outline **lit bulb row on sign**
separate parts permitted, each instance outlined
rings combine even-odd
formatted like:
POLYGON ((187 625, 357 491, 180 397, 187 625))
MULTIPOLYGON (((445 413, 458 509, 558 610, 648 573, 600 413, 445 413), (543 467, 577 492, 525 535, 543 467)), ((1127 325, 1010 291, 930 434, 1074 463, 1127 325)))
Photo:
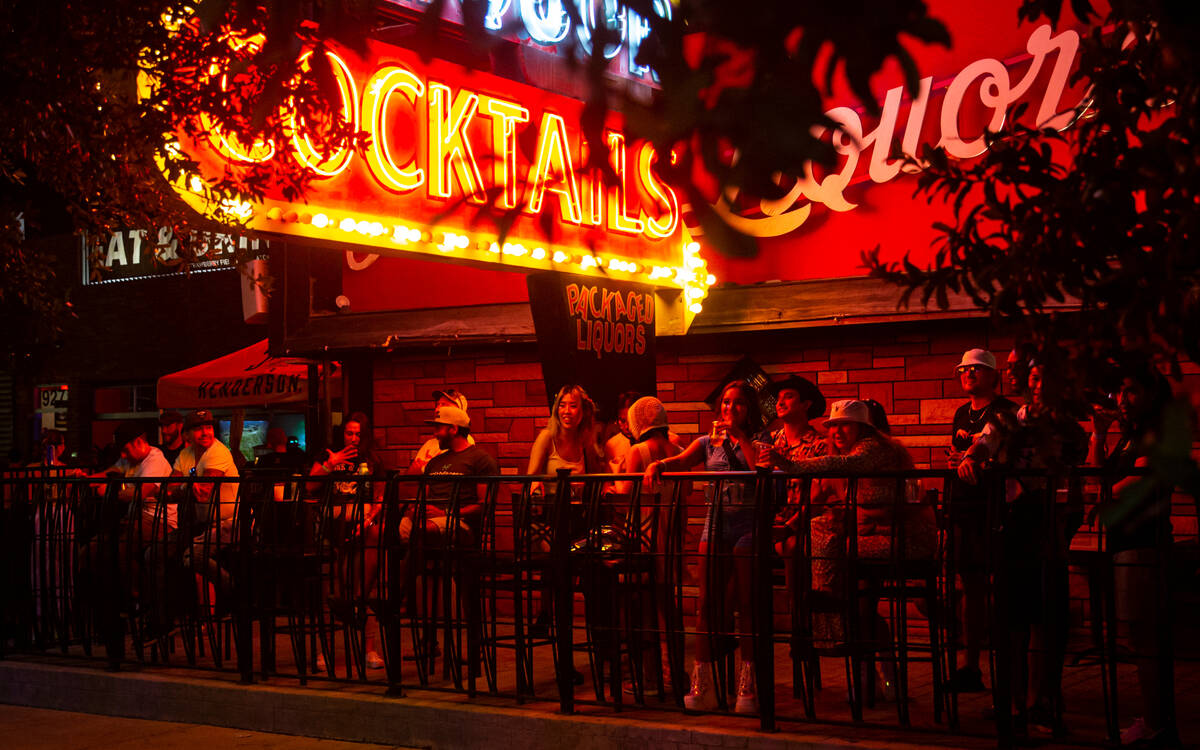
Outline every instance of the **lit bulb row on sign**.
POLYGON ((266 210, 266 218, 273 221, 307 224, 317 229, 372 238, 388 236, 398 247, 423 243, 442 254, 464 253, 490 257, 525 258, 558 266, 574 265, 583 272, 608 271, 644 277, 646 281, 661 285, 665 282, 682 288, 690 311, 694 314, 702 310, 701 302, 717 279, 706 270, 706 262, 699 256, 700 246, 693 241, 683 245, 683 266, 647 265, 623 258, 586 253, 573 254, 560 249, 549 250, 539 245, 528 246, 518 241, 499 242, 493 239, 447 230, 426 230, 403 224, 395 224, 351 216, 336 217, 323 212, 302 213, 277 207, 266 210))

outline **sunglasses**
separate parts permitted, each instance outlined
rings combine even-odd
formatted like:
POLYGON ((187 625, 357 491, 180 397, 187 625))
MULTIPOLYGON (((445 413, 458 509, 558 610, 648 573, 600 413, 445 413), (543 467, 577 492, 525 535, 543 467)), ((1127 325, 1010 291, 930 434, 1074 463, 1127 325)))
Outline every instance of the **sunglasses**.
POLYGON ((987 371, 991 369, 981 365, 967 365, 958 367, 959 373, 967 372, 976 373, 987 371))

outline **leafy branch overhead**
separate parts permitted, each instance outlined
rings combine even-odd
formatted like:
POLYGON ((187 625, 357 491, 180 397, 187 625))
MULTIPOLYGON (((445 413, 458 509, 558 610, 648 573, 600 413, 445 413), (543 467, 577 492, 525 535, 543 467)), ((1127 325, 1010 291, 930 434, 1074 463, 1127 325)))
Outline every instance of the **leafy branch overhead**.
MULTIPOLYGON (((902 286, 906 301, 919 290, 921 301, 946 307, 950 293, 963 293, 998 320, 1012 325, 1047 352, 1062 351, 1063 365, 1086 380, 1099 370, 1089 366, 1123 353, 1166 357, 1178 371, 1178 356, 1200 362, 1200 246, 1196 242, 1200 216, 1200 148, 1197 141, 1200 86, 1196 56, 1200 46, 1200 19, 1188 3, 1139 3, 1116 0, 1107 16, 1082 39, 1081 65, 1076 77, 1091 93, 1077 123, 1061 133, 1016 125, 989 136, 987 154, 969 163, 957 162, 934 150, 920 154, 928 166, 917 182, 917 194, 930 201, 944 200, 954 208, 954 222, 943 227, 933 264, 919 269, 909 262, 884 264, 875 250, 864 257, 873 274, 902 286)), ((1056 20, 1064 9, 1062 0, 1029 0, 1021 11, 1026 18, 1042 14, 1056 20)), ((1074 13, 1087 13, 1086 2, 1072 2, 1074 13)))

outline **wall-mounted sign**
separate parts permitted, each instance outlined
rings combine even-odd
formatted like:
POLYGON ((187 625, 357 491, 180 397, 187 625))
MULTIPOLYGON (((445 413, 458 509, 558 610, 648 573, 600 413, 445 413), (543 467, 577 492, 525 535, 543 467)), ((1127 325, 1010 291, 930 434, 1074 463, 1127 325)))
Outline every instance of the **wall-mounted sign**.
POLYGON ((878 185, 892 181, 903 173, 921 171, 915 161, 921 145, 942 147, 952 159, 971 159, 986 152, 985 131, 1000 131, 1018 103, 1029 105, 1025 123, 1038 128, 1066 129, 1081 115, 1079 99, 1066 96, 1079 51, 1079 32, 1068 29, 1055 34, 1048 24, 1033 29, 1025 43, 1026 53, 1004 61, 993 58, 979 59, 936 83, 932 75, 921 79, 916 97, 910 97, 902 85, 888 89, 882 99, 882 111, 876 121, 867 123, 861 107, 838 106, 825 114, 842 128, 838 133, 819 127, 815 135, 829 137, 839 158, 835 168, 824 173, 808 164, 805 176, 794 183, 785 197, 740 203, 736 193, 728 193, 714 205, 730 224, 753 237, 776 237, 795 232, 807 221, 815 203, 837 212, 849 212, 858 206, 844 194, 850 186, 869 181, 878 185), (905 155, 915 160, 906 164, 905 155))
MULTIPOLYGON (((162 227, 152 232, 142 229, 130 229, 113 232, 106 238, 96 238, 83 235, 81 241, 83 256, 83 284, 90 285, 154 278, 175 273, 182 268, 178 240, 170 228, 162 227)), ((187 270, 193 273, 235 269, 235 259, 239 251, 248 251, 256 255, 265 254, 269 246, 267 241, 227 233, 211 232, 196 232, 190 237, 189 246, 197 257, 187 270)))
MULTIPOLYGON (((620 41, 606 45, 603 55, 611 61, 609 70, 614 74, 638 80, 652 80, 654 74, 650 69, 637 63, 636 58, 642 44, 650 33, 650 24, 644 17, 615 0, 564 0, 576 3, 582 23, 573 22, 562 0, 488 0, 484 25, 502 37, 518 42, 555 50, 577 48, 587 55, 593 54, 592 38, 599 19, 604 19, 606 27, 616 29, 620 41)), ((459 24, 463 22, 461 3, 451 0, 443 5, 442 15, 444 19, 459 24)), ((430 6, 429 0, 387 0, 391 4, 422 11, 430 6)), ((660 18, 671 19, 671 3, 667 0, 654 0, 653 8, 660 18)))
POLYGON ((70 393, 68 385, 64 383, 57 384, 45 384, 36 386, 34 396, 35 412, 39 415, 38 419, 43 429, 56 429, 61 430, 66 428, 70 393))
POLYGON ((371 137, 362 152, 347 149, 332 155, 317 155, 299 123, 289 144, 258 143, 248 147, 216 129, 201 141, 184 140, 181 146, 214 176, 230 162, 295 159, 316 177, 303 203, 276 193, 232 207, 209 206, 197 192, 199 175, 181 177, 174 184, 195 207, 217 217, 235 212, 251 229, 355 245, 372 253, 416 253, 470 262, 538 270, 559 270, 683 289, 694 313, 714 280, 681 223, 679 199, 654 166, 661 157, 648 143, 628 143, 614 114, 606 124, 603 143, 586 143, 577 127, 584 103, 440 60, 422 61, 414 52, 371 41, 366 57, 328 52, 342 96, 344 117, 371 137), (614 172, 608 179, 585 167, 589 150, 603 149, 614 172))
POLYGON ((618 395, 631 390, 647 395, 655 395, 657 386, 654 353, 655 331, 655 294, 649 286, 576 275, 548 272, 528 275, 526 280, 548 398, 552 401, 559 389, 566 384, 581 384, 608 418, 613 416, 618 395))
POLYGON ((69 397, 69 388, 67 384, 38 385, 35 390, 35 411, 42 412, 64 410, 68 407, 69 397))

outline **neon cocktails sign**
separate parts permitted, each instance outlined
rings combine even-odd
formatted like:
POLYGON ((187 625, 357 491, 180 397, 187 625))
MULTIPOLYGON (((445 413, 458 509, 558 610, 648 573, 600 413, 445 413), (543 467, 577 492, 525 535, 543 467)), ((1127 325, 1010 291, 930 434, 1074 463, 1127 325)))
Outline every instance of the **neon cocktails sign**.
MULTIPOLYGON (((424 62, 407 50, 372 42, 364 62, 348 54, 328 53, 341 96, 342 117, 369 136, 366 148, 319 154, 303 125, 294 123, 291 143, 247 145, 211 126, 206 137, 180 144, 209 173, 217 174, 227 163, 295 159, 315 177, 305 203, 270 194, 259 202, 241 204, 233 210, 255 230, 355 244, 367 251, 416 252, 479 262, 597 274, 683 289, 694 313, 713 280, 681 225, 679 199, 654 168, 660 157, 648 143, 628 143, 615 117, 608 120, 602 144, 587 144, 577 129, 583 103, 438 60, 424 62), (589 148, 603 148, 614 171, 609 178, 583 167, 589 148), (516 217, 502 242, 495 224, 500 214, 516 217), (490 204, 494 211, 482 215, 479 209, 490 204)), ((197 207, 212 212, 199 196, 199 175, 178 181, 183 194, 197 207)))

